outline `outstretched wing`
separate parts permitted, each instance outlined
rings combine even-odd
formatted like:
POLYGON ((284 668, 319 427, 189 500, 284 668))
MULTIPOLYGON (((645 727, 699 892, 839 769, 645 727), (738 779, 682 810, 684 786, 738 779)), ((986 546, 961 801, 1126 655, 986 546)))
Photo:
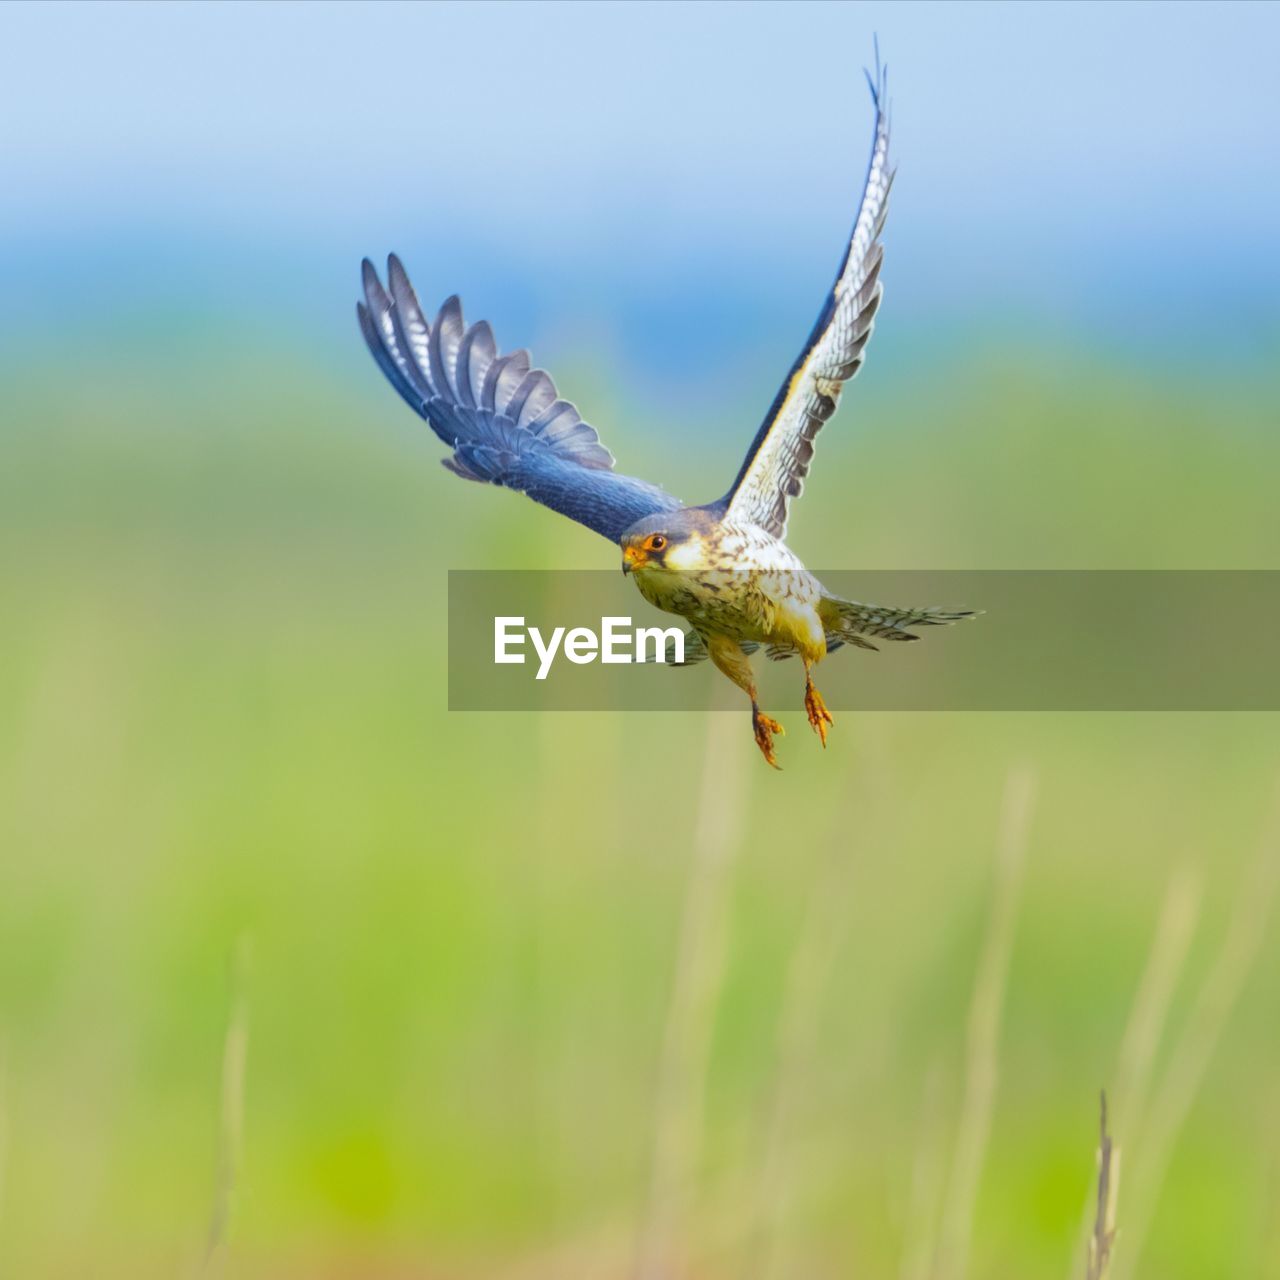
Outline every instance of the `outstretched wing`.
POLYGON ((389 257, 386 289, 368 259, 363 262, 364 302, 356 304, 359 323, 369 349, 390 383, 455 452, 442 463, 460 477, 520 490, 528 496, 616 542, 630 525, 648 514, 679 509, 684 504, 654 485, 613 472, 614 457, 572 404, 559 398, 550 375, 532 367, 527 350, 501 355, 487 321, 465 327, 459 298, 449 297, 432 324, 428 322, 399 259, 389 257))
POLYGON ((814 452, 814 439, 824 423, 834 414, 842 386, 859 369, 881 297, 879 274, 884 250, 880 240, 893 173, 889 164, 889 126, 886 95, 887 79, 877 57, 876 79, 867 74, 876 111, 875 137, 860 207, 841 269, 815 326, 757 434, 731 490, 722 502, 727 520, 758 525, 780 538, 785 534, 790 498, 800 495, 814 452))

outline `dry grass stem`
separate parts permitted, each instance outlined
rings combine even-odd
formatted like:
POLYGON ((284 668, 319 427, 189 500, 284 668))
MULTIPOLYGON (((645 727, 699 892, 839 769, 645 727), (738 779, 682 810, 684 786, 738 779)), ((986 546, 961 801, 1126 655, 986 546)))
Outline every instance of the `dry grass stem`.
MULTIPOLYGON (((1202 888, 1199 877, 1185 867, 1174 872, 1166 891, 1148 956, 1134 999, 1120 1049, 1116 1078, 1116 1110, 1131 1150, 1142 1128, 1154 1061, 1197 922, 1202 900, 1202 888)), ((1067 1280, 1073 1280, 1085 1269, 1095 1217, 1093 1203, 1086 1202, 1067 1280)))
POLYGON ((224 1045, 222 1071, 218 1163, 214 1199, 206 1241, 204 1266, 207 1271, 225 1243, 243 1151, 245 1083, 249 1034, 248 985, 249 948, 248 939, 241 936, 234 949, 231 966, 231 1005, 224 1045))
POLYGON ((1265 935, 1267 923, 1280 881, 1280 814, 1277 815, 1250 869, 1245 873, 1229 918, 1222 946, 1196 997, 1181 1035, 1175 1044, 1166 1070, 1154 1094, 1142 1134, 1140 1179, 1134 1179, 1137 1190, 1126 1213, 1126 1247, 1115 1269, 1117 1280, 1128 1280, 1133 1275, 1149 1229, 1178 1136, 1245 981, 1253 967, 1265 935))
POLYGON ((0 1042, 0 1223, 3 1223, 5 1200, 6 1175, 9 1141, 8 1101, 8 1079, 6 1057, 3 1042, 0 1042))
POLYGON ((1199 877, 1185 867, 1172 876, 1164 900, 1155 935, 1121 1045, 1115 1091, 1118 1112, 1130 1130, 1137 1126, 1137 1110, 1149 1093, 1152 1068, 1174 994, 1198 920, 1203 895, 1199 877))
POLYGON ((962 1280, 967 1271, 975 1207, 990 1126, 997 1078, 998 1042, 1021 883, 1035 793, 1035 775, 1026 767, 1012 771, 1006 784, 1002 808, 992 906, 973 989, 968 1022, 964 1093, 948 1187, 942 1215, 939 1253, 934 1271, 939 1280, 962 1280))
POLYGON ((1087 1280, 1106 1280, 1116 1232, 1116 1211, 1120 1173, 1119 1169, 1120 1155, 1119 1148, 1114 1146, 1108 1127, 1107 1100, 1105 1092, 1100 1095, 1100 1136, 1097 1157, 1098 1169, 1095 1214, 1089 1245, 1087 1280))
POLYGON ((918 1120, 900 1274, 901 1280, 928 1280, 933 1268, 936 1246, 938 1208, 946 1169, 942 1135, 944 1127, 944 1072, 940 1063, 935 1063, 927 1078, 918 1120))
POLYGON ((844 912, 849 852, 847 843, 833 837, 823 842, 824 852, 812 878, 810 895, 799 937, 791 955, 777 1031, 774 1081, 764 1150, 755 1193, 754 1244, 744 1272, 764 1280, 782 1273, 782 1229, 788 1202, 787 1171, 790 1156, 789 1143, 797 1095, 813 1061, 824 984, 833 964, 840 919, 844 912))
POLYGON ((711 714, 678 951, 661 1052, 655 1109, 649 1191, 635 1267, 636 1280, 656 1280, 671 1276, 678 1235, 683 1231, 701 1143, 704 1096, 712 1030, 725 967, 730 874, 739 839, 739 824, 744 802, 744 736, 737 716, 711 714))

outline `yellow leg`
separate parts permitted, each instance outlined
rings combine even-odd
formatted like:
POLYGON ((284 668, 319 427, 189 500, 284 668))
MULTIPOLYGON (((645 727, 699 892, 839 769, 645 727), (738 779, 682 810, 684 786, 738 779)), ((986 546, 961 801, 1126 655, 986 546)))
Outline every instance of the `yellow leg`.
POLYGON ((756 698, 757 690, 748 657, 736 641, 728 637, 712 635, 706 638, 709 655, 715 666, 746 692, 751 701, 753 733, 757 744, 767 763, 776 769, 780 769, 773 751, 773 736, 784 734, 784 729, 778 722, 760 711, 756 698))
POLYGON ((813 684, 811 677, 811 663, 805 658, 805 674, 806 678, 805 697, 805 706, 810 725, 818 734, 825 749, 827 738, 827 730, 834 722, 821 695, 813 684))

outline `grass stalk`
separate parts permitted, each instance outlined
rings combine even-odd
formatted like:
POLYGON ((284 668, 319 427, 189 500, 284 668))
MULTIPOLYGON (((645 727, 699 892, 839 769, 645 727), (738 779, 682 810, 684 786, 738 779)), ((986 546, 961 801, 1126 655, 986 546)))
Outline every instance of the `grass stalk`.
POLYGON ((998 1043, 1031 816, 1035 797, 1035 776, 1025 767, 1013 770, 1006 783, 1001 814, 992 906, 977 971, 969 1010, 964 1090, 951 1171, 942 1213, 939 1250, 934 1273, 938 1280, 964 1280, 968 1267, 974 1215, 991 1122, 998 1070, 998 1043))
POLYGON ((242 936, 236 943, 231 962, 231 1001, 222 1062, 218 1161, 213 1203, 206 1240, 203 1268, 207 1273, 221 1252, 226 1240, 242 1158, 244 1133, 244 1102, 249 1030, 248 983, 249 948, 248 939, 242 936))
POLYGON ((787 1175, 792 1153, 789 1148, 797 1097, 814 1060, 822 994, 834 961, 840 918, 844 914, 849 850, 845 842, 833 837, 823 842, 821 861, 814 874, 799 936, 790 958, 776 1036, 774 1080, 763 1153, 755 1193, 753 1245, 743 1273, 758 1280, 771 1280, 782 1273, 783 1226, 788 1206, 787 1175))
POLYGON ((669 1000, 659 1064, 649 1188, 634 1272, 637 1280, 663 1280, 673 1274, 677 1242, 687 1225, 689 1204, 700 1150, 707 1071, 716 1007, 723 983, 727 946, 727 922, 732 865, 740 844, 740 822, 745 800, 743 751, 749 745, 738 716, 711 714, 707 742, 673 984, 669 1000))
POLYGON ((942 1138, 944 1110, 944 1074, 940 1063, 935 1063, 927 1077, 917 1124, 914 1156, 904 1236, 904 1244, 899 1274, 901 1280, 930 1280, 937 1245, 938 1211, 946 1170, 944 1147, 942 1138))
POLYGON ((1087 1280, 1106 1280, 1116 1231, 1116 1217, 1120 1170, 1120 1150, 1114 1144, 1108 1128, 1107 1096, 1103 1091, 1100 1096, 1100 1133, 1097 1161, 1098 1168, 1094 1218, 1088 1249, 1087 1280))
POLYGON ((1125 1249, 1115 1268, 1116 1280, 1128 1280, 1133 1275, 1153 1219, 1176 1142, 1245 981, 1254 966, 1280 882, 1280 812, 1239 886, 1220 949, 1197 994, 1181 1035, 1175 1043, 1167 1068, 1153 1095, 1141 1141, 1141 1178, 1130 1209, 1126 1213, 1125 1249))
MULTIPOLYGON (((8 1090, 8 1070, 4 1043, 0 1040, 0 1228, 3 1224, 5 1209, 6 1179, 9 1148, 8 1090)), ((0 1267, 0 1275, 4 1271, 0 1267)))
MULTIPOLYGON (((1115 1110, 1132 1151, 1142 1130, 1154 1062, 1197 922, 1203 895, 1200 879, 1185 866, 1173 873, 1166 890, 1152 941, 1126 1026, 1117 1063, 1115 1110)), ((1095 1207, 1090 1199, 1085 1205, 1067 1279, 1073 1280, 1087 1269, 1091 1235, 1096 1224, 1095 1207)))

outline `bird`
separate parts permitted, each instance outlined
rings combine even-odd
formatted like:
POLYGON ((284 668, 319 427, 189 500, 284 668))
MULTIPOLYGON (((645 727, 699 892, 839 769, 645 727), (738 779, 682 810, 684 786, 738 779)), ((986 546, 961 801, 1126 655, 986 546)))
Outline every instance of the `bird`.
POLYGON ((813 681, 813 667, 844 644, 874 650, 876 640, 915 641, 914 627, 947 625, 975 615, 971 610, 883 607, 842 599, 828 592, 785 542, 790 503, 802 493, 818 432, 835 412, 843 387, 860 369, 882 299, 883 232, 893 180, 886 71, 877 52, 875 74, 866 72, 874 113, 873 143, 857 215, 836 276, 812 331, 782 384, 726 494, 711 502, 689 506, 652 483, 614 471, 614 457, 571 402, 560 398, 550 374, 533 366, 526 349, 501 355, 489 323, 465 324, 458 296, 446 299, 434 320, 428 320, 399 257, 389 256, 386 286, 367 257, 362 264, 363 301, 357 303, 357 319, 369 351, 391 385, 452 450, 442 464, 462 479, 514 489, 618 544, 623 568, 650 604, 688 620, 682 666, 708 659, 750 699, 754 741, 768 764, 779 769, 773 739, 785 730, 760 708, 751 657, 762 646, 771 660, 799 656, 805 673, 804 704, 809 723, 825 746, 833 718, 813 681))

